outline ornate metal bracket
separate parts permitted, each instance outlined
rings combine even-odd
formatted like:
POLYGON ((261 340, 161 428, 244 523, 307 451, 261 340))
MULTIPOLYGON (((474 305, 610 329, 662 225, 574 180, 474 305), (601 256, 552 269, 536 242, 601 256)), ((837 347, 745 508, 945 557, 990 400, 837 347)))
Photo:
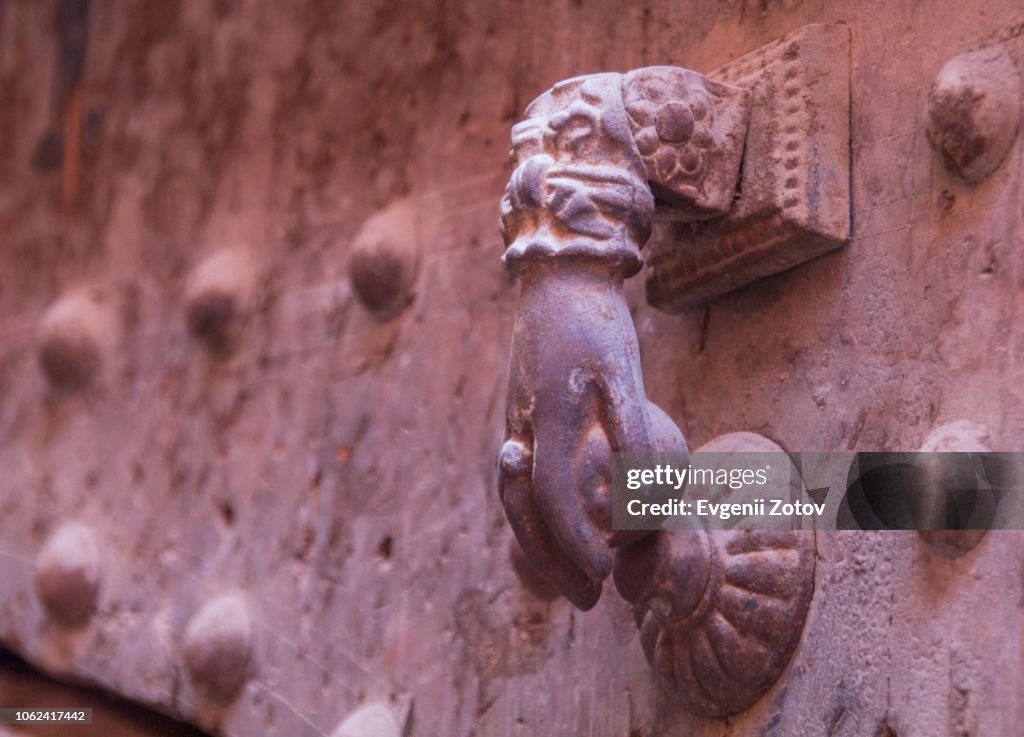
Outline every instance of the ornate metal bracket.
POLYGON ((850 237, 849 29, 842 25, 810 25, 736 60, 708 75, 712 78, 748 91, 751 111, 740 177, 741 186, 727 215, 702 223, 682 218, 671 208, 659 208, 654 231, 647 247, 647 302, 660 310, 673 314, 840 248, 850 237))
POLYGON ((641 270, 640 252, 651 235, 657 200, 660 221, 672 227, 677 245, 659 241, 659 260, 647 286, 652 305, 671 310, 701 300, 796 264, 842 243, 848 235, 848 153, 833 145, 834 131, 818 132, 821 144, 806 142, 847 90, 836 82, 846 69, 840 63, 808 75, 807 63, 848 32, 822 26, 805 29, 733 64, 736 87, 675 67, 651 67, 623 74, 596 74, 563 81, 533 102, 511 133, 515 167, 500 206, 505 269, 521 278, 522 290, 512 340, 505 442, 499 456, 499 492, 524 557, 579 608, 587 610, 597 603, 604 579, 615 569, 619 591, 638 608, 648 660, 679 690, 683 703, 696 712, 717 717, 744 709, 760 697, 781 673, 798 642, 813 589, 813 537, 780 538, 753 533, 709 534, 702 530, 681 537, 611 529, 612 452, 685 451, 686 443, 674 422, 645 397, 636 334, 622 292, 623 281, 641 270), (778 595, 793 605, 779 613, 744 598, 745 613, 758 612, 745 630, 729 625, 727 588, 746 575, 750 597, 778 595), (785 115, 773 117, 776 82, 785 86, 785 115), (739 563, 763 564, 763 580, 739 563), (785 181, 773 181, 776 167, 785 181))

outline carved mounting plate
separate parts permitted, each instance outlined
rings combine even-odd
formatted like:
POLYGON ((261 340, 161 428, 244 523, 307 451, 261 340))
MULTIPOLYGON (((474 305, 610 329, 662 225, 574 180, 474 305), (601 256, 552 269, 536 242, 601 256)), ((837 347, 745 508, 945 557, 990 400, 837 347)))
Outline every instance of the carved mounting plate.
POLYGON ((811 25, 718 69, 708 77, 750 91, 751 112, 738 196, 729 215, 709 222, 680 222, 681 213, 667 204, 658 203, 653 234, 647 248, 647 299, 652 306, 673 314, 840 247, 850 238, 849 186, 849 32, 846 26, 811 25))

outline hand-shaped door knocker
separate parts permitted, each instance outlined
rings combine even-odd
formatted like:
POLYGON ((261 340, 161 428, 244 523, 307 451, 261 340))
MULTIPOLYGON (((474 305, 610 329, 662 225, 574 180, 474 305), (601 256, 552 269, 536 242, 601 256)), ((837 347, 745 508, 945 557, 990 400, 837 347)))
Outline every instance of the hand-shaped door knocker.
POLYGON ((511 524, 526 555, 578 608, 590 609, 612 567, 613 549, 650 533, 615 533, 611 527, 611 453, 686 449, 681 434, 669 418, 645 398, 636 333, 622 293, 623 281, 641 269, 640 251, 650 234, 656 194, 696 218, 726 212, 735 189, 748 110, 741 90, 709 82, 693 71, 659 66, 629 73, 592 75, 564 81, 529 105, 525 120, 513 128, 512 149, 517 165, 501 204, 501 226, 507 249, 503 259, 507 270, 521 277, 522 290, 512 342, 507 418, 507 438, 499 458, 500 492, 511 524))
MULTIPOLYGON (((673 67, 652 67, 624 74, 599 74, 566 80, 534 101, 512 133, 512 152, 516 165, 501 203, 501 229, 507 248, 503 260, 507 270, 521 278, 521 293, 512 340, 505 441, 498 456, 499 490, 509 521, 527 559, 575 605, 586 611, 598 602, 604 580, 614 569, 620 590, 643 617, 654 591, 669 585, 656 579, 666 570, 688 567, 676 580, 703 583, 679 594, 679 613, 712 611, 699 602, 714 596, 705 582, 724 580, 715 569, 723 559, 703 537, 685 545, 670 544, 662 532, 612 530, 611 489, 613 452, 686 451, 683 436, 669 417, 645 398, 637 337, 623 295, 623 281, 641 270, 640 251, 650 234, 656 198, 679 219, 704 219, 727 213, 735 195, 749 113, 745 91, 710 81, 697 73, 673 67), (669 558, 657 567, 650 563, 652 550, 669 558)), ((683 699, 705 714, 733 711, 742 698, 724 703, 683 699)), ((663 657, 663 649, 651 647, 647 655, 663 657)))

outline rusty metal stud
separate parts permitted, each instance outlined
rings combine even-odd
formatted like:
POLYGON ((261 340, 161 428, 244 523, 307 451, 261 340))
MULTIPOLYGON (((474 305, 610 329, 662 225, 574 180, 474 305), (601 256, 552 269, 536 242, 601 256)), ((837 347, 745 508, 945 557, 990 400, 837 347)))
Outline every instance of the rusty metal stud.
POLYGON ((418 264, 418 246, 414 207, 407 201, 400 201, 373 215, 363 224, 354 241, 348 263, 348 271, 353 291, 360 303, 380 321, 385 322, 394 318, 410 304, 413 298, 413 286, 418 264))
POLYGON ((185 321, 190 332, 212 358, 220 360, 230 357, 238 348, 252 305, 257 270, 251 258, 239 250, 225 249, 213 253, 195 267, 190 275, 185 288, 185 321))
POLYGON ((35 570, 35 582, 37 593, 47 612, 54 621, 63 626, 74 627, 83 625, 91 619, 97 607, 101 575, 101 564, 98 544, 91 528, 81 523, 70 523, 62 526, 49 538, 37 558, 35 570))
POLYGON ((390 710, 384 706, 373 704, 361 707, 351 714, 332 732, 331 737, 400 737, 401 732, 390 710))
POLYGON ((972 184, 978 183, 993 173, 1004 160, 1015 139, 1020 124, 1022 93, 1020 76, 1012 58, 1001 43, 966 52, 948 61, 938 73, 928 96, 928 139, 950 174, 972 184))
MULTIPOLYGON (((613 578, 621 595, 635 606, 645 655, 654 670, 673 686, 683 705, 692 712, 709 717, 726 716, 746 709, 767 691, 786 667, 799 641, 814 590, 815 540, 813 531, 773 530, 731 530, 707 531, 691 518, 692 528, 659 533, 617 551, 613 578)), ((765 437, 751 433, 732 433, 712 440, 696 452, 762 452, 784 453, 783 449, 765 437)))
MULTIPOLYGON (((986 453, 992 450, 991 434, 986 427, 969 421, 960 420, 938 427, 926 438, 920 449, 921 453, 986 453)), ((935 555, 950 559, 964 555, 978 545, 988 531, 984 528, 959 530, 929 529, 918 530, 921 539, 935 555)), ((941 468, 935 469, 936 477, 968 474, 969 478, 962 480, 952 480, 951 487, 960 489, 974 487, 976 483, 973 468, 956 468, 955 456, 940 458, 941 468)), ((945 497, 946 488, 939 488, 935 490, 945 497)), ((925 463, 933 465, 932 459, 926 458, 925 463)))
POLYGON ((252 638, 250 617, 246 603, 239 595, 230 594, 220 596, 206 603, 189 623, 185 633, 183 651, 183 660, 192 683, 197 691, 210 700, 222 703, 232 702, 249 676, 252 646, 252 638))
POLYGON ((105 355, 114 336, 114 321, 101 291, 93 289, 74 292, 59 299, 48 308, 41 321, 38 336, 38 358, 41 369, 53 387, 68 391, 81 390, 91 385, 101 372, 105 355))

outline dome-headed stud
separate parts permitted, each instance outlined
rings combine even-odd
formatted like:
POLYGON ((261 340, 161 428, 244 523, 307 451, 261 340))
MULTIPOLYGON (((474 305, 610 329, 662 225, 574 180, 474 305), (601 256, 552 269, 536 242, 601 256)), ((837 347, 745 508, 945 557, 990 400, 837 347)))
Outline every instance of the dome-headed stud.
POLYGON ((204 348, 211 357, 218 360, 230 357, 238 349, 250 311, 256 279, 256 269, 251 259, 238 250, 225 249, 213 253, 195 267, 190 275, 185 289, 186 305, 185 320, 191 334, 204 348))
MULTIPOLYGON (((920 452, 925 455, 923 461, 930 469, 934 482, 930 502, 939 509, 929 509, 923 516, 944 518, 946 509, 951 502, 948 495, 951 490, 965 490, 978 487, 975 468, 971 458, 967 453, 986 454, 991 452, 992 444, 990 432, 986 427, 969 421, 961 420, 938 427, 925 439, 920 452), (927 456, 935 453, 945 454, 934 459, 927 456)), ((987 531, 983 526, 975 529, 919 529, 920 537, 934 554, 949 559, 960 557, 978 545, 987 531)), ((979 515, 985 511, 978 508, 979 515)), ((979 495, 978 500, 985 499, 979 495)))
POLYGON ((236 595, 223 595, 206 603, 192 619, 185 632, 183 658, 190 680, 197 692, 214 702, 227 703, 235 699, 249 676, 252 646, 251 621, 245 600, 236 595))
POLYGON ((414 208, 407 202, 400 202, 376 213, 365 222, 356 236, 348 263, 348 269, 353 291, 361 304, 379 320, 386 321, 394 318, 410 304, 413 298, 413 284, 417 270, 418 250, 414 208))
POLYGON ((61 527, 50 537, 39 554, 36 562, 35 577, 36 590, 49 616, 61 626, 76 627, 87 623, 97 608, 101 571, 99 548, 94 534, 90 528, 82 524, 70 523, 61 527))
POLYGON ((113 336, 113 319, 102 294, 97 290, 82 290, 61 297, 48 308, 41 321, 38 334, 38 356, 40 367, 52 386, 64 390, 81 390, 92 384, 100 374, 106 353, 113 336))
POLYGON ((1017 134, 1021 115, 1021 80, 1013 60, 1002 45, 993 45, 966 52, 950 60, 938 73, 928 97, 928 137, 949 173, 971 184, 980 182, 996 170, 1004 160, 1017 134))
POLYGON ((400 737, 400 730, 390 710, 383 706, 372 704, 361 707, 347 717, 332 734, 331 737, 400 737))

